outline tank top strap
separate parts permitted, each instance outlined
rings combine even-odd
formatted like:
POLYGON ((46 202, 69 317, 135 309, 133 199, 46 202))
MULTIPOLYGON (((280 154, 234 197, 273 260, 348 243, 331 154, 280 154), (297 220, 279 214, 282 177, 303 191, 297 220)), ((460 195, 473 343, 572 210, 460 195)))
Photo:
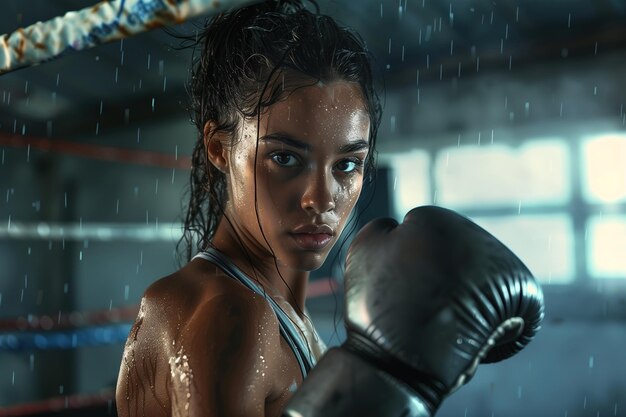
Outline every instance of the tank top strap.
POLYGON ((311 354, 306 341, 302 335, 285 312, 272 297, 265 293, 263 289, 232 262, 226 255, 214 248, 210 247, 206 250, 198 253, 193 259, 200 257, 213 263, 221 268, 226 274, 240 282, 252 291, 268 300, 279 322, 280 333, 291 348, 297 360, 304 379, 315 364, 315 360, 311 354))

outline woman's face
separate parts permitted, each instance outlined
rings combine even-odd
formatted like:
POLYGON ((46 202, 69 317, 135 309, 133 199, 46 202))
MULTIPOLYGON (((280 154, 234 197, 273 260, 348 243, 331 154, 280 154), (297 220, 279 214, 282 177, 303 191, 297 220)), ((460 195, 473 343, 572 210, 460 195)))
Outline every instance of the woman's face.
POLYGON ((286 98, 268 107, 260 116, 258 151, 255 162, 257 131, 257 119, 242 121, 241 140, 235 141, 229 152, 228 186, 229 198, 227 213, 246 243, 256 245, 254 249, 269 252, 270 245, 280 265, 308 272, 320 267, 341 233, 362 189, 364 162, 369 150, 369 118, 360 88, 357 84, 343 81, 297 88, 286 98), (258 220, 255 208, 255 195, 258 206, 258 220))

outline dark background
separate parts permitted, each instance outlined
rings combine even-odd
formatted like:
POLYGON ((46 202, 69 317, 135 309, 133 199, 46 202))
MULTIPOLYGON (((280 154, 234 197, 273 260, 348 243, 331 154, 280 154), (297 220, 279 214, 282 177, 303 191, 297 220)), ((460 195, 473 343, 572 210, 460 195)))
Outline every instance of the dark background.
MULTIPOLYGON (((341 1, 319 1, 322 11, 360 32, 372 51, 386 84, 384 117, 379 135, 380 166, 375 196, 359 222, 385 214, 399 219, 408 208, 421 204, 437 204, 457 209, 492 231, 519 254, 544 285, 547 313, 543 330, 528 348, 505 363, 481 367, 473 381, 444 403, 440 416, 626 416, 626 164, 625 99, 626 3, 618 0, 535 0, 523 1, 459 0, 341 1)), ((0 319, 57 316, 78 311, 112 311, 137 304, 149 283, 177 269, 174 253, 189 172, 185 164, 197 136, 185 110, 189 52, 176 50, 177 42, 160 29, 0 76, 0 319), (154 152, 169 155, 169 159, 150 159, 154 152)), ((107 393, 115 384, 122 351, 122 342, 74 349, 0 350, 0 408, 52 398, 107 393)), ((5 0, 0 15, 0 34, 92 5, 92 1, 5 0)), ((308 307, 322 336, 331 346, 344 338, 341 321, 342 297, 323 292, 309 299, 308 307)), ((319 289, 328 280, 342 281, 339 268, 328 263, 311 277, 319 289)))

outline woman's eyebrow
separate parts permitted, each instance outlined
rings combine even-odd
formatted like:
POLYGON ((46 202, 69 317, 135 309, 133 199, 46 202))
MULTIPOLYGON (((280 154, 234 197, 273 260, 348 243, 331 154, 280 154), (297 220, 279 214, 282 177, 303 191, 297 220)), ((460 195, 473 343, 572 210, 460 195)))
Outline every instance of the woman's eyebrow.
POLYGON ((362 139, 357 140, 343 145, 339 148, 339 153, 350 153, 359 151, 364 150, 368 150, 369 146, 368 142, 362 139))
MULTIPOLYGON (((271 134, 265 135, 258 140, 266 142, 269 141, 280 142, 286 145, 307 151, 310 151, 313 147, 311 144, 301 141, 286 133, 280 132, 276 132, 271 134)), ((369 149, 369 145, 368 142, 362 139, 358 139, 358 140, 347 143, 338 148, 338 153, 348 153, 360 151, 365 149, 369 149)))

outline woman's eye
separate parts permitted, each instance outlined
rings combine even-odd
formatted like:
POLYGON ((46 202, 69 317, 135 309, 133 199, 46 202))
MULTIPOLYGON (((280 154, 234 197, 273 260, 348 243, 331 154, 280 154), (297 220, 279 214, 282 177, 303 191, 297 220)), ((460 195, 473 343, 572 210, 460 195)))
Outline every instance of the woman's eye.
POLYGON ((298 165, 298 161, 295 156, 288 153, 279 152, 272 155, 271 158, 274 162, 281 166, 286 167, 293 167, 298 165))
POLYGON ((340 161, 337 165, 337 169, 344 173, 350 173, 354 172, 358 168, 363 165, 363 162, 357 159, 348 159, 346 160, 340 161))

